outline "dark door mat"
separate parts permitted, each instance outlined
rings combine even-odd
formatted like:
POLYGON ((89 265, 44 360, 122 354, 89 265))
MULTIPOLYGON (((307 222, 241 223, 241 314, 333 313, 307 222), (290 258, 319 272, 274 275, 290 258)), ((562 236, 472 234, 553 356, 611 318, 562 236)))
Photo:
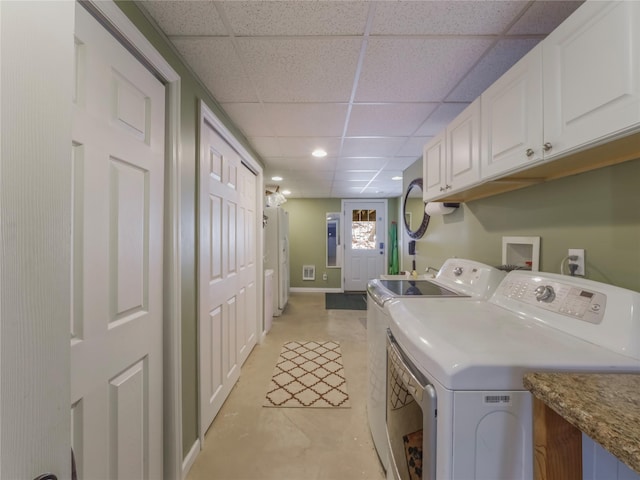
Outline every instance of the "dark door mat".
POLYGON ((325 309, 360 310, 367 310, 367 304, 366 293, 325 293, 325 309))

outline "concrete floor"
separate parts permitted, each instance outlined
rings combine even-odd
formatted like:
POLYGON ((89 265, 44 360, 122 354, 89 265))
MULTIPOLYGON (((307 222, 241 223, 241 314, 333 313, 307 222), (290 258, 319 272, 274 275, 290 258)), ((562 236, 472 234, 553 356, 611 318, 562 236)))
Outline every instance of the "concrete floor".
POLYGON ((206 434, 204 446, 186 480, 276 479, 281 480, 349 480, 353 479, 382 480, 384 475, 371 439, 366 415, 367 371, 366 333, 366 311, 324 310, 324 293, 292 293, 283 315, 274 319, 273 326, 262 345, 257 345, 243 366, 239 380, 206 434), (261 407, 277 359, 283 343, 293 340, 340 341, 351 404, 350 408, 273 408, 261 407))

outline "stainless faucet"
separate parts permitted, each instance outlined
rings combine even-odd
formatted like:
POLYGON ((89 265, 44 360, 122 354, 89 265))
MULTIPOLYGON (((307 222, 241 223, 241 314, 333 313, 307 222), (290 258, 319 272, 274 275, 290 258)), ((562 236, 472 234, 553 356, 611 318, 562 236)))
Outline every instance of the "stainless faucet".
POLYGON ((427 273, 431 270, 435 272, 436 274, 439 273, 439 269, 433 268, 435 267, 427 266, 427 268, 425 270, 426 274, 427 273))

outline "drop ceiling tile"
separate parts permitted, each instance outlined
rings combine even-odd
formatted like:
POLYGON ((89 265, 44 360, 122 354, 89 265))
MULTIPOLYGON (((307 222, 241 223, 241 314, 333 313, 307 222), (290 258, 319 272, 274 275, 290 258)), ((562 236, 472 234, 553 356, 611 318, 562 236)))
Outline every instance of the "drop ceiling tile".
POLYGON ((234 34, 238 36, 277 36, 344 35, 363 35, 369 7, 366 2, 356 1, 326 2, 282 1, 232 1, 218 2, 223 8, 234 34))
POLYGON ((334 180, 333 185, 332 185, 334 189, 339 189, 347 191, 356 192, 360 191, 367 186, 369 182, 368 180, 358 181, 352 181, 334 180))
POLYGON ((552 31, 578 8, 584 2, 580 1, 536 1, 530 7, 512 28, 508 32, 509 35, 525 34, 547 34, 552 31))
POLYGON ((295 104, 289 103, 287 104, 265 104, 264 107, 267 114, 269 123, 276 135, 284 137, 292 136, 321 137, 338 137, 342 136, 348 108, 347 103, 307 103, 295 104))
POLYGON ((368 157, 384 157, 393 156, 402 146, 406 140, 406 137, 345 137, 341 155, 347 157, 363 156, 368 157))
POLYGON ((384 182, 389 186, 386 188, 391 188, 396 189, 394 188, 402 189, 403 181, 402 182, 403 176, 403 171, 389 170, 385 170, 380 173, 375 181, 384 182), (399 177, 399 180, 393 180, 394 177, 399 177))
POLYGON ((507 71, 512 66, 527 53, 540 42, 539 38, 527 39, 505 39, 500 41, 494 46, 456 87, 447 98, 447 101, 462 102, 471 102, 481 95, 484 91, 507 71))
POLYGON ((469 105, 466 103, 444 103, 434 111, 430 118, 426 121, 416 133, 416 136, 435 136, 445 129, 446 126, 460 113, 469 105))
POLYGON ((246 137, 263 137, 274 136, 275 132, 267 114, 261 103, 222 103, 222 108, 229 116, 234 123, 243 133, 246 137))
POLYGON ((338 160, 334 157, 327 157, 322 159, 318 159, 313 157, 264 157, 265 167, 279 175, 284 176, 281 172, 288 171, 305 172, 312 173, 318 171, 334 171, 338 160))
POLYGON ((145 8, 158 24, 164 33, 169 36, 174 35, 214 35, 218 36, 229 35, 217 11, 213 2, 157 1, 151 1, 143 0, 139 3, 145 8))
POLYGON ((336 156, 340 148, 340 137, 280 137, 279 142, 282 152, 281 156, 286 157, 315 158, 310 155, 317 148, 322 148, 327 152, 330 157, 336 156))
POLYGON ((371 34, 392 35, 489 35, 502 33, 527 4, 521 1, 401 1, 399 2, 379 2, 376 6, 375 15, 371 34))
POLYGON ((303 197, 311 194, 315 196, 326 195, 330 192, 333 185, 331 181, 326 182, 317 182, 312 184, 308 183, 299 184, 288 186, 285 183, 281 188, 281 192, 284 188, 291 192, 291 196, 303 197))
POLYGON ((385 157, 377 158, 350 158, 340 157, 336 164, 336 171, 355 170, 378 170, 384 167, 389 162, 389 158, 385 157))
POLYGON ((245 73, 240 59, 236 54, 231 40, 227 38, 201 37, 188 38, 183 36, 171 39, 174 45, 218 102, 243 102, 252 103, 258 100, 251 82, 245 73))
POLYGON ((335 173, 334 179, 337 181, 348 182, 353 182, 357 183, 362 182, 368 182, 374 179, 378 172, 377 170, 368 170, 370 171, 358 170, 355 171, 351 170, 343 170, 335 173))
POLYGON ((357 104, 353 105, 347 130, 347 136, 407 136, 412 134, 426 119, 438 105, 437 103, 417 103, 411 104, 402 103, 398 104, 357 104))
POLYGON ((282 151, 279 144, 278 139, 274 137, 248 137, 249 142, 260 156, 263 158, 274 157, 282 157, 282 151))
POLYGON ((489 39, 447 38, 426 39, 422 38, 408 38, 392 39, 373 38, 369 40, 362 71, 356 93, 356 102, 420 102, 441 101, 464 76, 470 65, 474 64, 493 42, 489 39))
POLYGON ((251 75, 258 80, 256 87, 261 100, 268 103, 289 102, 347 102, 350 98, 354 76, 362 42, 360 38, 314 38, 237 38, 243 61, 251 70, 251 75))
POLYGON ((402 190, 402 182, 398 181, 384 180, 378 180, 376 179, 367 186, 368 188, 380 191, 390 191, 388 190, 397 191, 399 195, 402 190))
POLYGON ((301 183, 312 183, 316 181, 332 181, 335 174, 333 170, 317 170, 312 168, 308 170, 288 170, 284 169, 282 170, 269 168, 265 170, 265 178, 277 183, 295 182, 296 184, 301 183), (270 180, 274 176, 281 176, 284 180, 278 181, 270 180))
POLYGON ((422 156, 423 148, 433 137, 419 136, 409 138, 397 155, 402 156, 417 158, 422 156))
POLYGON ((417 158, 413 157, 405 157, 395 158, 389 162, 386 168, 393 169, 400 169, 403 171, 405 170, 417 162, 422 162, 422 156, 417 158))

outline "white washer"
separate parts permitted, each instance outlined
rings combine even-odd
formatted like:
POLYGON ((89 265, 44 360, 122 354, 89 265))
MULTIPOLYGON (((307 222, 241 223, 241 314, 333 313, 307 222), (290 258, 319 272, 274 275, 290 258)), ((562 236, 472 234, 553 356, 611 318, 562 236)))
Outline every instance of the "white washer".
MULTIPOLYGON (((390 301, 387 306, 392 318, 390 329, 391 345, 390 361, 399 350, 401 359, 421 386, 405 389, 402 378, 398 380, 400 394, 415 394, 399 408, 390 401, 388 415, 388 437, 393 453, 388 478, 407 478, 408 461, 401 445, 417 426, 398 426, 397 416, 405 418, 413 397, 421 397, 420 437, 424 440, 421 450, 422 479, 531 479, 533 474, 532 461, 532 426, 531 395, 521 384, 525 372, 543 371, 640 372, 640 293, 579 278, 544 273, 515 271, 508 274, 489 301, 448 302, 436 299, 407 301, 400 299, 390 301)), ((389 392, 398 385, 388 386, 389 392)))
POLYGON ((368 354, 368 390, 367 409, 370 429, 381 463, 386 471, 388 464, 388 449, 385 416, 386 389, 387 377, 386 350, 386 333, 391 318, 385 306, 391 299, 404 298, 408 300, 442 298, 448 301, 456 300, 485 299, 491 295, 504 277, 505 273, 493 267, 470 260, 453 258, 446 261, 438 272, 436 277, 428 280, 407 278, 377 279, 370 281, 368 285, 367 326, 368 354))

